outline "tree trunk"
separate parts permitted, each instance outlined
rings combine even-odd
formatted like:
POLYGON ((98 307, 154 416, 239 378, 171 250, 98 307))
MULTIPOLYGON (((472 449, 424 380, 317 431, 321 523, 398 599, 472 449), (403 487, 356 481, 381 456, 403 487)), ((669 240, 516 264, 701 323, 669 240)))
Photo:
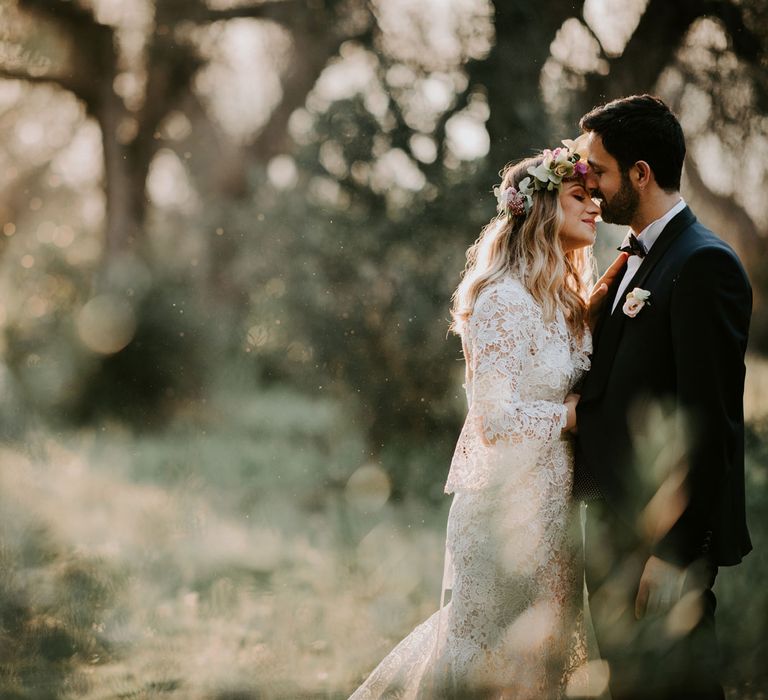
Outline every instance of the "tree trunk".
MULTIPOLYGON (((489 170, 495 173, 508 161, 529 155, 536 151, 553 145, 551 127, 543 103, 540 87, 540 73, 550 53, 550 46, 563 22, 570 17, 580 14, 584 1, 552 0, 536 3, 496 0, 495 5, 495 22, 496 42, 487 60, 470 65, 470 82, 485 86, 490 112, 487 127, 491 141, 488 163, 489 170)), ((572 134, 562 134, 563 139, 572 134)))
POLYGON ((117 133, 126 114, 121 99, 112 91, 112 81, 105 81, 100 102, 94 106, 94 115, 101 127, 105 173, 106 217, 105 224, 102 271, 108 281, 112 264, 124 254, 137 253, 143 256, 145 251, 140 250, 144 238, 143 227, 146 211, 145 187, 147 168, 137 169, 132 157, 134 152, 121 143, 117 133))
POLYGON ((20 0, 21 9, 32 14, 66 37, 71 47, 71 64, 62 68, 58 73, 45 76, 46 80, 70 90, 84 103, 87 113, 97 121, 101 130, 104 167, 104 188, 106 200, 106 216, 100 285, 109 281, 111 264, 124 253, 139 251, 143 238, 143 225, 146 208, 144 193, 147 167, 135 168, 131 151, 121 142, 120 131, 123 120, 129 116, 121 98, 114 91, 114 83, 117 72, 117 52, 112 28, 98 23, 91 12, 74 3, 37 0, 20 0))

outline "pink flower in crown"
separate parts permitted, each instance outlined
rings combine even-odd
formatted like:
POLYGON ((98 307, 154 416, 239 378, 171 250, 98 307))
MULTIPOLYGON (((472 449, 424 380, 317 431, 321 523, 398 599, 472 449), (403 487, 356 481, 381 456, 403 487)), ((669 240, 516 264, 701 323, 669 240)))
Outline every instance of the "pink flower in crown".
POLYGON ((580 160, 576 162, 574 166, 574 170, 578 175, 585 176, 588 170, 587 164, 580 160))
POLYGON ((520 216, 526 214, 526 196, 511 185, 502 192, 496 190, 499 212, 508 212, 515 216, 520 216))
POLYGON ((526 213, 525 200, 524 195, 513 188, 509 188, 513 191, 508 202, 508 206, 510 213, 514 216, 521 216, 526 213))

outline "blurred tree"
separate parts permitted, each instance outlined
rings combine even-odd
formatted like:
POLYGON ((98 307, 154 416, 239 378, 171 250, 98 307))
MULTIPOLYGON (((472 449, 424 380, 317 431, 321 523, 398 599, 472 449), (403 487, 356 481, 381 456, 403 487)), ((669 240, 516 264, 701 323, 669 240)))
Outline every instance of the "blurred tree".
MULTIPOLYGON (((497 172, 509 160, 526 156, 551 144, 552 129, 540 89, 540 73, 550 54, 550 47, 559 29, 567 19, 579 15, 584 7, 584 0, 549 0, 537 3, 519 2, 506 2, 498 0, 494 3, 495 13, 495 42, 487 60, 469 65, 470 83, 483 86, 487 93, 490 113, 487 125, 491 144, 488 158, 489 170, 497 172)), ((570 132, 561 136, 569 138, 570 132)))
MULTIPOLYGON (((308 108, 306 131, 294 133, 300 145, 293 150, 299 174, 296 184, 276 193, 278 205, 263 204, 270 213, 262 224, 249 222, 263 263, 247 279, 264 279, 264 290, 280 288, 278 303, 270 294, 255 294, 249 343, 259 355, 269 348, 285 349, 271 368, 352 401, 352 414, 368 435, 371 459, 383 460, 394 479, 396 494, 411 490, 433 494, 451 451, 464 402, 456 391, 463 371, 457 339, 446 342, 449 298, 458 280, 465 248, 495 211, 490 189, 504 163, 549 143, 547 114, 538 93, 538 76, 558 27, 573 10, 572 2, 548 2, 545 23, 525 4, 495 6, 496 41, 474 50, 467 32, 466 47, 451 59, 437 54, 399 55, 388 42, 386 16, 380 16, 368 40, 346 46, 346 61, 364 57, 371 64, 371 80, 353 97, 308 108), (413 112, 423 88, 453 72, 455 88, 431 120, 413 112), (464 156, 455 128, 457 119, 488 127, 491 143, 475 155, 464 156), (517 60, 523 54, 535 57, 531 62, 517 60), (380 105, 370 97, 381 94, 380 105), (266 239, 272 252, 265 254, 266 239)), ((410 23, 422 44, 429 46, 428 25, 410 23)), ((482 14, 473 21, 483 27, 482 14)))
POLYGON ((764 117, 768 111, 768 80, 765 68, 768 63, 768 4, 763 0, 722 0, 667 2, 663 0, 649 0, 634 32, 618 55, 600 47, 600 70, 589 72, 565 69, 571 86, 559 123, 576 123, 580 116, 597 104, 625 95, 646 92, 659 92, 682 117, 689 148, 685 174, 684 193, 700 216, 739 252, 754 284, 756 301, 751 344, 757 350, 768 352, 768 275, 764 264, 768 254, 768 228, 764 227, 765 215, 747 200, 759 200, 767 175, 764 167, 746 187, 723 187, 706 176, 714 169, 709 165, 702 174, 702 161, 712 157, 712 138, 733 154, 731 158, 719 158, 716 167, 736 182, 743 174, 742 164, 753 157, 755 143, 768 138, 764 117), (700 149, 705 138, 711 147, 707 154, 700 149))
POLYGON ((189 91, 191 81, 203 63, 195 44, 184 37, 185 24, 201 25, 241 18, 257 19, 277 23, 295 36, 295 44, 302 48, 292 52, 292 61, 285 74, 283 88, 284 97, 253 147, 263 159, 283 146, 288 115, 301 104, 330 56, 334 55, 340 43, 359 30, 360 22, 346 18, 349 3, 336 1, 308 4, 286 0, 239 5, 229 9, 212 9, 202 0, 156 0, 152 5, 143 51, 135 64, 129 66, 111 25, 98 21, 93 9, 69 0, 16 0, 17 9, 34 20, 36 32, 42 27, 66 45, 67 60, 41 70, 32 66, 0 66, 0 77, 38 83, 51 82, 75 94, 101 128, 104 163, 104 185, 107 198, 104 247, 105 271, 113 259, 126 251, 148 257, 145 239, 145 219, 147 207, 146 183, 151 161, 163 144, 159 129, 163 120, 189 91), (144 89, 137 92, 130 87, 137 79, 144 89))
POLYGON ((755 338, 768 337, 761 266, 766 254, 759 193, 766 171, 754 165, 747 187, 735 187, 740 165, 765 137, 765 93, 765 0, 679 2, 631 0, 613 14, 611 4, 565 0, 455 3, 438 12, 400 0, 333 0, 236 3, 170 0, 132 4, 134 40, 126 40, 126 26, 105 11, 109 1, 17 0, 14 7, 46 29, 34 44, 62 42, 68 49, 47 67, 0 64, 0 76, 58 84, 77 95, 101 127, 107 201, 105 259, 133 249, 200 285, 195 293, 216 305, 209 327, 235 357, 247 350, 265 377, 329 390, 349 401, 368 435, 374 458, 393 449, 404 473, 410 470, 400 448, 438 441, 448 450, 462 412, 458 343, 445 340, 449 298, 463 264, 463 252, 495 210, 490 191, 504 163, 574 133, 578 116, 603 98, 656 89, 680 110, 691 145, 685 192, 700 214, 740 250, 755 280, 759 310, 755 338), (246 20, 274 34, 245 36, 248 42, 263 40, 281 59, 265 66, 258 79, 264 90, 277 75, 274 99, 264 92, 264 120, 234 135, 227 130, 224 117, 247 111, 246 103, 227 103, 215 89, 203 96, 200 83, 234 81, 234 75, 208 71, 246 20), (174 213, 146 197, 154 165, 173 164, 172 177, 189 178, 197 207, 174 213), (720 158, 721 168, 701 167, 726 144, 734 158, 720 158), (179 231, 200 250, 184 259, 179 231), (713 181, 713 170, 725 175, 726 184, 713 181))
MULTIPOLYGON (((180 303, 168 303, 169 294, 179 300, 193 293, 190 289, 180 293, 178 281, 162 260, 155 259, 156 243, 150 239, 148 187, 152 163, 176 144, 167 121, 180 114, 179 107, 194 107, 193 83, 207 62, 200 30, 236 21, 250 20, 281 27, 295 48, 282 72, 282 99, 251 145, 254 158, 263 159, 284 146, 288 115, 302 104, 322 69, 344 40, 367 32, 368 14, 363 2, 259 2, 218 9, 199 1, 160 0, 123 7, 107 2, 80 3, 63 0, 20 0, 3 7, 3 13, 13 10, 12 38, 20 49, 10 57, 0 54, 0 77, 32 84, 51 83, 76 96, 100 128, 105 203, 101 262, 96 271, 96 292, 113 292, 130 302, 138 323, 131 343, 103 357, 84 356, 69 314, 77 314, 89 293, 73 299, 57 322, 57 344, 73 342, 72 360, 62 369, 61 351, 44 351, 64 378, 56 381, 67 388, 61 400, 49 400, 47 408, 63 409, 68 417, 90 417, 105 411, 150 426, 164 411, 154 409, 168 397, 195 394, 202 380, 200 353, 212 349, 188 323, 179 325, 180 303)), ((22 395, 34 400, 25 364, 53 341, 42 325, 33 330, 25 318, 21 328, 7 328, 8 360, 21 379, 22 395)), ((244 170, 234 158, 217 172, 225 176, 214 183, 213 194, 241 197, 245 191, 244 170)), ((223 302, 234 306, 239 295, 225 293, 232 285, 218 285, 232 253, 224 246, 212 246, 210 284, 222 290, 223 302)), ((18 186, 26 201, 29 189, 18 186)), ((244 149, 230 149, 230 154, 244 153, 244 149)))
MULTIPOLYGON (((449 298, 458 281, 465 249, 496 210, 491 190, 504 163, 575 134, 578 116, 600 101, 631 92, 657 91, 679 111, 690 142, 685 195, 700 215, 740 250, 756 286, 755 348, 768 349, 768 283, 765 272, 768 202, 762 195, 766 177, 768 0, 465 0, 450 3, 383 0, 8 0, 0 4, 0 79, 0 132, 14 142, 0 146, 3 228, 2 356, 17 383, 0 374, 6 406, 20 396, 59 419, 97 422, 108 416, 146 429, 180 406, 179 398, 200 397, 203 382, 223 367, 230 383, 220 400, 184 406, 194 440, 169 436, 167 450, 182 475, 211 469, 205 483, 242 493, 242 503, 271 499, 278 481, 301 507, 321 508, 329 485, 342 488, 359 462, 381 462, 391 476, 394 495, 439 496, 463 410, 463 365, 457 338, 447 337, 449 298), (131 342, 118 351, 98 356, 82 346, 77 326, 93 293, 92 276, 130 302, 137 319, 131 342), (256 415, 242 404, 249 374, 341 400, 346 408, 339 427, 324 420, 313 398, 303 408, 263 396, 256 415), (103 163, 86 186, 104 193, 104 221, 100 199, 60 175, 90 158, 103 163), (57 138, 26 138, 25 123, 38 110, 47 114, 34 128, 58 130, 57 138), (206 450, 196 422, 204 410, 219 432, 206 450), (292 449, 265 448, 260 436, 275 429, 292 449), (86 141, 53 169, 51 164, 69 145, 66 136, 86 141), (121 262, 142 257, 146 265, 121 262)), ((104 652, 91 619, 69 604, 81 588, 106 601, 98 579, 76 573, 50 578, 45 590, 62 590, 62 609, 46 620, 11 578, 0 587, 11 604, 0 607, 0 623, 23 641, 11 668, 32 654, 48 654, 66 676, 71 650, 104 652), (71 609, 79 616, 75 635, 60 634, 58 623, 71 609)), ((765 475, 755 467, 750 492, 760 508, 765 475)), ((753 464, 764 464, 763 435, 752 435, 753 464)), ((1 432, 18 419, 16 405, 3 409, 1 432)), ((743 658, 744 678, 755 668, 758 651, 743 658)), ((291 528, 306 526, 290 509, 291 528)), ((747 576, 740 599, 751 592, 747 576)))

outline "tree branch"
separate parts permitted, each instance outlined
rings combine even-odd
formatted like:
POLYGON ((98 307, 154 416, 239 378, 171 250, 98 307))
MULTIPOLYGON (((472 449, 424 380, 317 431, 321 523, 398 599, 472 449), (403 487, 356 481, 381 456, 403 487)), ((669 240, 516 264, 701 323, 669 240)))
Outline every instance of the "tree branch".
POLYGON ((267 0, 267 1, 252 5, 222 9, 201 8, 199 12, 195 13, 194 21, 201 22, 210 22, 223 21, 242 18, 265 19, 289 26, 295 22, 297 9, 302 6, 297 0, 267 0))
POLYGON ((541 99, 540 83, 541 71, 550 53, 549 48, 563 22, 581 12, 584 0, 541 0, 535 3, 521 3, 504 0, 494 0, 496 40, 487 60, 475 62, 467 67, 470 83, 474 86, 485 86, 491 115, 486 126, 491 139, 489 155, 487 159, 489 179, 498 177, 498 168, 512 158, 527 154, 546 145, 551 137, 551 127, 541 99))
POLYGON ((155 136, 157 129, 162 121, 184 93, 188 92, 191 80, 202 64, 202 60, 190 47, 167 43, 155 36, 147 51, 148 77, 143 106, 137 117, 139 129, 132 145, 138 157, 135 165, 141 170, 147 169, 151 160, 161 143, 155 136))
POLYGON ((23 70, 18 70, 11 68, 7 68, 0 66, 0 78, 8 80, 17 80, 30 83, 45 84, 54 84, 68 90, 73 90, 72 84, 65 77, 46 74, 37 75, 23 70))
POLYGON ((314 86, 331 57, 337 54, 342 43, 346 41, 370 39, 370 26, 356 35, 338 35, 332 31, 323 31, 322 26, 332 26, 334 17, 310 10, 301 15, 292 17, 293 38, 296 43, 298 30, 302 30, 300 37, 302 43, 293 51, 291 64, 282 79, 283 99, 272 113, 267 123, 257 137, 251 148, 252 156, 263 162, 275 155, 285 151, 288 147, 287 128, 288 121, 293 111, 305 104, 307 96, 314 86))
POLYGON ((64 0, 18 0, 19 8, 29 14, 50 22, 64 33, 71 42, 74 60, 74 64, 66 74, 57 76, 45 76, 49 82, 54 82, 71 91, 84 102, 92 114, 99 99, 99 78, 107 78, 111 82, 115 66, 114 33, 111 27, 98 23, 92 13, 75 3, 64 0))
POLYGON ((64 0, 18 0, 18 4, 21 9, 31 12, 38 13, 58 22, 63 22, 73 25, 91 25, 96 23, 92 13, 85 9, 75 2, 64 0))
POLYGON ((768 352, 768 308, 766 304, 766 290, 768 290, 768 277, 764 262, 768 253, 768 239, 762 236, 753 219, 731 196, 726 196, 713 192, 704 182, 694 161, 690 158, 686 158, 684 171, 687 181, 686 199, 694 208, 704 223, 714 230, 735 249, 746 269, 753 285, 754 303, 750 337, 750 347, 764 353, 768 352))
POLYGON ((711 0, 704 4, 708 6, 707 13, 720 19, 731 38, 734 53, 742 59, 749 63, 757 62, 762 51, 761 39, 745 24, 742 8, 735 5, 731 0, 711 0))
POLYGON ((728 241, 737 251, 749 268, 751 261, 757 261, 761 266, 768 249, 766 240, 760 233, 752 218, 732 197, 719 194, 711 190, 702 179, 698 165, 691 157, 685 159, 685 172, 690 190, 690 198, 695 201, 695 207, 703 218, 720 220, 726 225, 714 227, 728 233, 728 241))
POLYGON ((587 78, 586 94, 592 102, 588 107, 615 97, 651 90, 663 70, 671 61, 688 29, 694 20, 707 12, 701 0, 679 0, 672 2, 665 0, 650 0, 645 12, 621 56, 611 61, 608 75, 591 74, 587 78))
POLYGON ((689 28, 698 17, 711 16, 722 21, 731 38, 734 52, 745 61, 754 64, 759 58, 761 47, 759 39, 745 23, 742 9, 729 0, 677 0, 673 3, 666 0, 650 0, 637 28, 620 56, 612 60, 604 56, 609 61, 610 69, 607 75, 591 74, 586 77, 586 87, 575 99, 571 116, 574 120, 597 104, 618 97, 652 90, 663 70, 671 64, 689 28))
POLYGON ((751 28, 745 20, 745 8, 737 5, 731 0, 722 0, 716 3, 719 7, 718 11, 712 13, 721 20, 730 38, 733 51, 736 55, 749 66, 752 82, 755 89, 758 109, 764 114, 768 110, 768 75, 765 70, 765 63, 768 58, 768 45, 764 45, 758 32, 751 28))

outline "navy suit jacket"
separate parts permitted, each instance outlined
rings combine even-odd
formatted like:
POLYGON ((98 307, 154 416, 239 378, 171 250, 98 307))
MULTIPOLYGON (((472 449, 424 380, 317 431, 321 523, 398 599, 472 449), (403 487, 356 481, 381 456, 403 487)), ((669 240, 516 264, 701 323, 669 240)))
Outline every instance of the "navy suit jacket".
POLYGON ((638 286, 652 293, 647 303, 633 319, 622 312, 623 298, 611 313, 621 273, 611 288, 595 332, 592 366, 582 386, 577 412, 576 468, 575 483, 590 475, 610 508, 631 527, 650 520, 652 527, 645 533, 654 554, 682 566, 703 557, 718 565, 735 565, 751 548, 745 513, 743 392, 745 367, 744 361, 752 303, 751 287, 738 257, 727 244, 701 224, 687 207, 668 222, 623 294, 638 286), (653 446, 662 434, 680 439, 682 447, 675 452, 670 438, 667 453, 653 446), (669 479, 659 494, 662 481, 671 473, 684 475, 682 483, 669 479))

